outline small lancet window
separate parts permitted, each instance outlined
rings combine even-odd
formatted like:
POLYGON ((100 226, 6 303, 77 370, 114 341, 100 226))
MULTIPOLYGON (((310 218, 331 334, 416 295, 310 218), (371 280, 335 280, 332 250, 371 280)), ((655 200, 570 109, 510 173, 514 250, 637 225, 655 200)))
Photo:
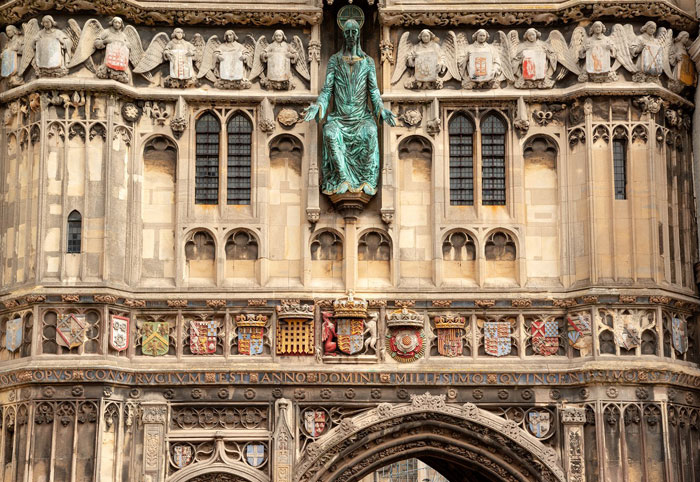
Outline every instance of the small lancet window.
POLYGON ((615 199, 622 200, 626 200, 626 191, 627 177, 626 173, 627 169, 627 147, 625 139, 615 139, 613 142, 613 157, 614 179, 615 199))
POLYGON ((473 205, 474 201, 473 156, 474 155, 473 142, 474 126, 468 117, 463 114, 455 114, 449 123, 450 163, 450 168, 449 172, 450 180, 450 205, 473 205))
POLYGON ((212 113, 206 113, 199 118, 196 123, 196 153, 195 194, 195 204, 218 204, 219 162, 220 122, 212 113))
POLYGON ((67 253, 81 253, 82 215, 77 211, 73 210, 69 215, 67 219, 67 253))
POLYGON ((230 205, 248 205, 251 201, 251 163, 252 125, 248 118, 244 115, 239 113, 234 115, 229 121, 227 127, 228 140, 227 185, 227 203, 230 205))
POLYGON ((506 200, 505 147, 505 140, 506 128, 505 124, 501 118, 494 114, 490 114, 482 121, 481 128, 482 170, 482 197, 484 205, 506 205, 506 200))

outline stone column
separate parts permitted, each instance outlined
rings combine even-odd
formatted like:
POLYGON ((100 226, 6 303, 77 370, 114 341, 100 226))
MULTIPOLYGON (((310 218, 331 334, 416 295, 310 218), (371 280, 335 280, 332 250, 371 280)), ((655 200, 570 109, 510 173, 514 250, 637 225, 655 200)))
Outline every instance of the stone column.
POLYGON ((143 482, 161 482, 165 480, 165 437, 167 417, 167 406, 163 404, 153 403, 142 403, 143 438, 143 482))
POLYGON ((564 467, 567 474, 567 480, 570 482, 585 482, 584 434, 583 427, 586 417, 585 408, 573 407, 565 407, 561 413, 561 418, 563 429, 563 440, 564 446, 562 451, 563 455, 564 467))
MULTIPOLYGON (((696 212, 700 212, 700 198, 698 195, 700 192, 700 108, 696 108, 700 103, 700 86, 695 88, 694 101, 696 107, 693 112, 692 125, 693 168, 693 182, 695 197, 695 208, 696 212)), ((696 69, 700 72, 700 37, 694 41, 689 49, 689 54, 696 65, 696 69)), ((696 283, 700 278, 700 263, 696 263, 694 267, 696 283)), ((698 236, 700 236, 700 222, 696 226, 698 236)), ((650 139, 656 133, 650 133, 650 139)))

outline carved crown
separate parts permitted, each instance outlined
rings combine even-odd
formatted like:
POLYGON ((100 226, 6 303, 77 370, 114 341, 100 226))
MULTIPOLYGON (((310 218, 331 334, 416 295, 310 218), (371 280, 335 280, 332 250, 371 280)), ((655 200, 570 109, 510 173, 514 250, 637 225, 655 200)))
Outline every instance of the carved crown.
POLYGON ((351 291, 346 298, 337 299, 333 303, 334 316, 340 318, 366 318, 367 314, 368 303, 367 300, 354 298, 353 294, 351 291))
POLYGON ((264 327, 266 324, 268 319, 266 315, 258 314, 240 314, 235 317, 236 322, 238 327, 264 327))
POLYGON ((298 319, 314 319, 314 305, 304 304, 295 302, 293 303, 284 303, 276 307, 277 313, 279 319, 293 318, 298 319))
POLYGON ((464 328, 466 322, 466 318, 462 316, 454 315, 445 315, 441 316, 434 316, 435 329, 452 328, 464 328))
POLYGON ((406 308, 401 308, 403 309, 393 311, 387 315, 387 327, 404 326, 408 326, 423 327, 424 323, 424 316, 413 310, 410 310, 406 308))

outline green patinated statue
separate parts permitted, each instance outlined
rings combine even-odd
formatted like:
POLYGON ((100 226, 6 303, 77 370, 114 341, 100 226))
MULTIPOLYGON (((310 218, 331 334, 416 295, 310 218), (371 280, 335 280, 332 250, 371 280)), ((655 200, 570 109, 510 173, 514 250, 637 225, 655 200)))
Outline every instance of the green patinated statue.
POLYGON ((334 111, 329 114, 323 129, 322 172, 322 192, 328 195, 341 194, 347 192, 363 192, 371 196, 376 193, 379 174, 379 147, 376 121, 368 106, 368 96, 371 101, 375 115, 391 126, 395 126, 395 117, 391 111, 384 108, 377 83, 374 61, 363 52, 359 44, 360 24, 351 18, 343 24, 345 44, 343 49, 332 56, 328 64, 325 83, 316 102, 307 108, 305 116, 306 122, 315 119, 322 120, 326 113, 332 96, 334 95, 334 111))

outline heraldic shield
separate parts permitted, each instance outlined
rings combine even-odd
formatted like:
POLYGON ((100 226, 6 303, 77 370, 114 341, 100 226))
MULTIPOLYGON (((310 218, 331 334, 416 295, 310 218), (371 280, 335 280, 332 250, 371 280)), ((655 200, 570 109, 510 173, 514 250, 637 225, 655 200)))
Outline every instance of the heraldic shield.
POLYGON ((350 355, 360 352, 363 347, 364 318, 336 318, 337 327, 336 331, 338 343, 338 348, 343 352, 350 355))
POLYGON ((17 350, 22 344, 23 338, 23 319, 20 317, 10 320, 8 320, 6 326, 5 343, 5 347, 8 351, 13 352, 17 350))
POLYGON ((532 347, 534 352, 543 356, 555 355, 559 348, 559 343, 558 322, 553 319, 550 320, 533 320, 531 323, 531 327, 532 347))
POLYGON ((235 317, 237 328, 238 353, 242 355, 258 355, 263 353, 264 347, 264 331, 268 319, 266 315, 258 314, 242 314, 235 317))
POLYGON ((684 319, 676 317, 673 317, 672 322, 672 341, 674 349, 679 353, 682 354, 686 353, 688 349, 688 338, 687 321, 684 319))
POLYGON ((587 351, 590 347, 592 343, 592 336, 590 317, 589 313, 577 313, 567 317, 568 327, 568 337, 570 345, 574 348, 583 351, 587 351))
POLYGON ((199 321, 192 320, 190 323, 190 331, 189 335, 190 341, 190 351, 194 354, 212 354, 216 352, 217 344, 217 326, 215 320, 199 321))
POLYGON ((112 315, 110 325, 110 346, 117 351, 122 351, 128 348, 129 334, 129 318, 127 317, 116 315, 112 315))
POLYGON ((253 467, 259 467, 263 465, 266 459, 266 448, 264 444, 258 443, 247 443, 245 451, 247 464, 253 467))
POLYGON ((466 322, 466 318, 459 316, 448 315, 446 316, 435 316, 434 322, 437 333, 438 341, 438 353, 443 356, 450 357, 454 357, 462 355, 463 351, 463 340, 464 334, 463 329, 466 322))
POLYGON ((327 426, 327 414, 324 410, 316 409, 308 409, 304 411, 303 416, 304 428, 308 435, 315 438, 323 434, 327 426))
POLYGON ((511 327, 510 322, 506 321, 488 321, 484 323, 484 349, 486 354, 499 357, 508 355, 511 351, 511 335, 510 331, 511 327))
POLYGON ((154 322, 143 322, 142 347, 143 355, 160 356, 167 354, 169 350, 169 329, 168 322, 158 321, 154 322))
POLYGON ((174 466, 180 469, 185 467, 192 461, 193 457, 193 450, 192 446, 183 444, 178 444, 173 447, 172 452, 173 450, 172 457, 174 466))
POLYGON ((57 323, 56 340, 57 344, 70 349, 78 347, 84 343, 88 326, 85 315, 80 315, 69 314, 60 316, 57 323))
POLYGON ((528 429, 535 437, 540 438, 546 437, 550 430, 550 413, 547 411, 529 411, 527 417, 528 429))

